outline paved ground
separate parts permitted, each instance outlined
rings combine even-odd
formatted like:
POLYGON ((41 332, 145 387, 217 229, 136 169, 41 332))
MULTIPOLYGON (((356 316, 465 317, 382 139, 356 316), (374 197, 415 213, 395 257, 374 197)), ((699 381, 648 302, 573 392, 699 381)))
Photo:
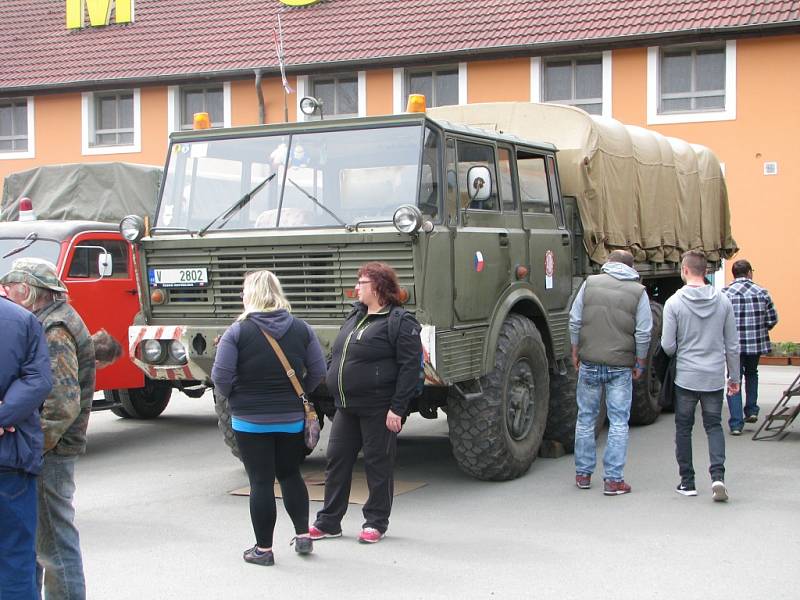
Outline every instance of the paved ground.
MULTIPOLYGON (((482 483, 460 474, 450 453, 445 420, 410 419, 400 439, 398 479, 428 481, 428 486, 396 498, 389 536, 377 546, 362 546, 354 541, 361 523, 360 507, 352 505, 344 523, 345 538, 317 542, 315 554, 303 560, 287 545, 292 533, 288 517, 279 509, 275 567, 265 568, 243 563, 240 552, 253 543, 246 498, 230 496, 229 491, 247 484, 244 471, 221 443, 210 399, 193 400, 177 395, 163 416, 152 422, 125 421, 107 412, 94 414, 89 428, 90 453, 79 462, 76 500, 90 599, 343 598, 587 598, 705 598, 797 598, 796 564, 800 551, 797 523, 800 505, 800 426, 781 442, 753 442, 749 434, 735 439, 727 435, 729 504, 714 504, 710 497, 707 450, 702 428, 696 425, 695 460, 700 496, 684 499, 673 491, 678 479, 674 460, 672 415, 663 415, 653 426, 632 429, 626 477, 635 492, 623 497, 604 497, 599 487, 583 492, 574 487, 572 457, 536 461, 528 474, 514 482, 482 483)), ((799 370, 788 367, 762 367, 762 415, 768 411, 799 370)), ((323 449, 318 448, 306 464, 311 471, 324 468, 323 449)))

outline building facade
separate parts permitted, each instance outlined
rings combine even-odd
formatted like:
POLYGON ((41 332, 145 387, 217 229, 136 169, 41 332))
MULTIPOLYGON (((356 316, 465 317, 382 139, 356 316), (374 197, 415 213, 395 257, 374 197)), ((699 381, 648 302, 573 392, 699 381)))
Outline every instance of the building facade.
POLYGON ((45 164, 117 160, 162 165, 170 132, 191 127, 193 112, 208 111, 213 127, 307 119, 299 109, 300 98, 310 95, 322 101, 323 118, 403 112, 408 92, 425 93, 430 106, 498 101, 560 102, 710 147, 725 165, 734 234, 742 256, 754 263, 757 281, 772 291, 781 319, 772 339, 800 342, 800 313, 791 299, 800 270, 787 253, 794 232, 800 169, 794 162, 795 135, 800 136, 800 65, 800 2, 763 0, 726 3, 689 0, 609 1, 444 0, 440 1, 332 0, 304 3, 297 0, 5 0, 0 6, 0 159, 0 176, 45 164), (285 86, 278 54, 283 45, 285 86))

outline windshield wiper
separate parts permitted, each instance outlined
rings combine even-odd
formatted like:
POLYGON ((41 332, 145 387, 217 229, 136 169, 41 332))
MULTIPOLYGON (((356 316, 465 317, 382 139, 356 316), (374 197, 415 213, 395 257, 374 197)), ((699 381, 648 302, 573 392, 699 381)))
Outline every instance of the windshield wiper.
POLYGON ((216 223, 219 219, 223 219, 222 223, 216 229, 221 229, 235 214, 249 203, 254 195, 258 193, 267 183, 274 179, 277 174, 277 172, 267 177, 228 208, 216 217, 204 227, 198 231, 198 236, 201 236, 216 223))
POLYGON ((14 248, 2 256, 3 259, 7 258, 23 251, 30 247, 32 244, 38 240, 38 234, 35 232, 30 232, 24 239, 22 243, 18 246, 14 248))
POLYGON ((336 222, 345 227, 348 225, 342 220, 334 213, 326 207, 316 198, 291 179, 290 177, 285 178, 296 188, 315 204, 333 218, 336 222))

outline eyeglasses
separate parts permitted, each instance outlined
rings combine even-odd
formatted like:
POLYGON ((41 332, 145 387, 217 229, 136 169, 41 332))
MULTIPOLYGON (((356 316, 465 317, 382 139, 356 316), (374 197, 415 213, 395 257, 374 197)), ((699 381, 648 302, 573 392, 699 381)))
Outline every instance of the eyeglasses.
POLYGON ((369 280, 358 280, 356 284, 357 288, 359 286, 363 286, 370 285, 372 282, 369 280))

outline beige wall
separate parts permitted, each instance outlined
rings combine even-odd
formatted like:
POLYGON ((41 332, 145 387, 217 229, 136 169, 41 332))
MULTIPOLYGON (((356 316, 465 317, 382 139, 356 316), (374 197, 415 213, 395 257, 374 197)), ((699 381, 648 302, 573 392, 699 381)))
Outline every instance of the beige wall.
MULTIPOLYGON (((793 293, 800 278, 800 268, 786 252, 797 229, 797 203, 800 175, 795 147, 800 136, 800 112, 796 108, 800 92, 797 59, 800 54, 800 36, 742 40, 737 42, 737 118, 731 121, 652 126, 659 132, 709 146, 726 165, 734 236, 741 249, 738 257, 746 257, 754 264, 756 280, 772 292, 781 318, 772 339, 800 341, 800 312, 794 308, 793 293), (778 161, 778 176, 765 177, 762 173, 763 161, 778 161)), ((163 165, 167 142, 167 90, 166 86, 141 88, 142 128, 142 152, 135 154, 81 156, 81 95, 77 93, 44 95, 35 98, 36 158, 0 161, 0 176, 48 163, 120 160, 163 165)), ((467 63, 467 96, 469 102, 528 100, 530 93, 530 59, 522 58, 467 63)), ((646 92, 647 50, 640 48, 612 52, 613 87, 612 92, 613 116, 623 122, 646 126, 646 92)), ((367 112, 371 115, 392 113, 393 102, 393 76, 391 68, 367 71, 367 112)), ((253 79, 231 82, 232 125, 255 124, 258 120, 258 106, 253 79)), ((284 95, 279 78, 272 77, 262 80, 267 123, 284 121, 284 95)), ((289 120, 296 120, 296 95, 287 97, 289 120)), ((296 87, 296 78, 290 78, 290 86, 296 87)))

